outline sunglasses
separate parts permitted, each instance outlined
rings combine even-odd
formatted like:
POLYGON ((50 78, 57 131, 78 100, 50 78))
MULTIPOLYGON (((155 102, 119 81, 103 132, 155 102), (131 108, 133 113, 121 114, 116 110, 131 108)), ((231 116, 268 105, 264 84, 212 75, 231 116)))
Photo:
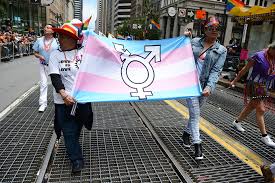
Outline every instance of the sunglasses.
POLYGON ((219 32, 223 29, 219 26, 210 26, 205 28, 207 29, 205 30, 212 32, 217 31, 215 32, 219 32))

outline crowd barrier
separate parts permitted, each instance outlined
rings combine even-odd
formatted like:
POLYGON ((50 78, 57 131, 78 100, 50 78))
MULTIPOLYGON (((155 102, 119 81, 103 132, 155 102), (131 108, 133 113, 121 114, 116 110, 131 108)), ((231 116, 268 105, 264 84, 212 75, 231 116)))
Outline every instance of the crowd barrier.
POLYGON ((33 49, 32 49, 34 42, 29 43, 25 44, 16 42, 10 42, 8 43, 0 43, 0 61, 9 61, 14 59, 17 57, 21 57, 30 55, 34 53, 33 49))

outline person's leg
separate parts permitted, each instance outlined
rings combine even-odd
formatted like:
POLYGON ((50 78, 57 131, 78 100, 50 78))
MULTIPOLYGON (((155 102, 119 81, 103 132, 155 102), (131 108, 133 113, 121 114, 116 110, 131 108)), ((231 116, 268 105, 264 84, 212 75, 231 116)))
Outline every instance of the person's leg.
POLYGON ((193 97, 189 99, 187 99, 187 103, 189 111, 189 118, 187 128, 185 131, 189 131, 191 133, 192 137, 192 141, 194 145, 195 149, 195 159, 198 160, 203 159, 202 149, 201 144, 200 134, 199 127, 200 107, 199 97, 193 97))
POLYGON ((241 112, 238 117, 237 120, 237 121, 241 121, 243 120, 255 109, 257 101, 255 100, 250 100, 249 102, 241 112))
POLYGON ((264 121, 264 117, 265 109, 264 102, 261 100, 256 100, 258 101, 256 107, 256 119, 257 123, 262 135, 267 134, 264 121))
POLYGON ((73 162, 77 160, 83 160, 82 152, 81 147, 79 142, 79 138, 82 127, 82 123, 80 123, 76 122, 74 117, 70 115, 71 109, 73 107, 67 106, 63 104, 54 105, 57 109, 57 118, 59 126, 60 126, 63 133, 66 148, 69 159, 73 162))
POLYGON ((41 112, 43 112, 44 111, 46 106, 47 106, 47 87, 48 89, 47 80, 47 66, 45 66, 41 64, 39 64, 40 66, 40 90, 39 105, 43 107, 43 109, 41 108, 42 107, 38 108, 43 110, 38 110, 41 112))
POLYGON ((262 100, 257 100, 256 111, 256 118, 258 126, 261 132, 262 136, 261 138, 262 142, 271 147, 274 147, 275 149, 275 143, 273 141, 267 134, 265 126, 264 117, 265 110, 264 101, 262 100))
POLYGON ((243 132, 245 131, 241 125, 240 122, 244 120, 255 108, 256 104, 256 101, 255 100, 251 100, 245 107, 241 112, 235 121, 233 121, 233 126, 235 126, 238 131, 243 132))
POLYGON ((189 112, 189 116, 188 123, 184 131, 185 132, 192 135, 192 142, 195 143, 201 143, 200 135, 199 130, 199 119, 200 115, 199 98, 197 97, 194 97, 186 99, 189 112))

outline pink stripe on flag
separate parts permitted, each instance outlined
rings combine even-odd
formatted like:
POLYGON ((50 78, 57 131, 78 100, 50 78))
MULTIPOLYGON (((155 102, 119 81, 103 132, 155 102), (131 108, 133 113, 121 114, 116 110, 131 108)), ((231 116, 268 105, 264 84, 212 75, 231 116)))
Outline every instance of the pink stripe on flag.
MULTIPOLYGON (((78 75, 77 84, 76 82, 75 90, 88 92, 105 93, 127 94, 128 93, 133 91, 135 90, 131 88, 124 83, 125 82, 110 79, 103 77, 98 76, 90 73, 80 72, 78 75), (96 81, 94 82, 91 81, 96 81)), ((161 91, 173 90, 190 87, 193 86, 198 85, 198 80, 196 76, 197 72, 198 71, 193 71, 178 76, 173 78, 166 79, 160 80, 155 80, 151 86, 148 89, 156 92, 161 91)))
POLYGON ((105 59, 114 62, 118 63, 117 62, 121 63, 121 61, 120 57, 121 53, 117 52, 113 47, 111 47, 103 42, 104 41, 100 41, 93 36, 89 36, 87 42, 92 44, 87 44, 85 49, 85 53, 88 54, 93 55, 91 56, 97 57, 100 59, 105 59), (104 55, 104 57, 101 56, 104 55))
MULTIPOLYGON (((98 41, 95 37, 91 36, 90 36, 88 41, 94 44, 87 44, 85 52, 90 55, 98 58, 94 61, 103 59, 110 62, 120 63, 122 64, 120 57, 121 54, 118 52, 113 48, 101 41, 98 41)), ((191 44, 188 44, 176 49, 172 51, 161 54, 161 65, 160 62, 154 63, 156 62, 150 62, 151 65, 155 68, 161 66, 169 65, 170 64, 176 62, 184 61, 185 59, 189 59, 193 57, 193 53, 192 51, 191 44)), ((131 63, 131 67, 143 67, 141 64, 137 64, 134 66, 131 63)))

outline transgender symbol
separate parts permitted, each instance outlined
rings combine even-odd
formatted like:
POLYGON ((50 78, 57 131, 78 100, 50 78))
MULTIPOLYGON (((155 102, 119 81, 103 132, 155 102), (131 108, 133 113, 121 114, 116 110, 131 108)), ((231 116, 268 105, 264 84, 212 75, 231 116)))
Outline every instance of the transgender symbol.
POLYGON ((160 45, 146 46, 144 47, 145 52, 151 52, 145 57, 147 58, 144 58, 139 55, 133 55, 126 49, 124 49, 124 45, 114 43, 115 50, 121 53, 120 57, 123 63, 122 66, 121 70, 122 78, 126 85, 127 85, 132 88, 136 89, 136 91, 130 93, 132 97, 139 97, 139 99, 147 99, 147 96, 151 96, 153 95, 152 91, 146 91, 143 89, 149 86, 153 83, 155 75, 153 68, 150 64, 150 62, 154 59, 156 63, 161 62, 160 51, 160 45), (129 76, 127 71, 129 66, 132 62, 138 62, 140 63, 146 68, 147 72, 147 76, 145 80, 141 82, 134 82, 129 76))

